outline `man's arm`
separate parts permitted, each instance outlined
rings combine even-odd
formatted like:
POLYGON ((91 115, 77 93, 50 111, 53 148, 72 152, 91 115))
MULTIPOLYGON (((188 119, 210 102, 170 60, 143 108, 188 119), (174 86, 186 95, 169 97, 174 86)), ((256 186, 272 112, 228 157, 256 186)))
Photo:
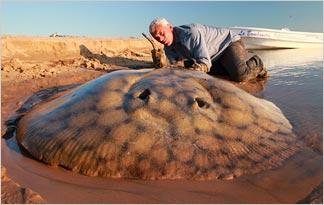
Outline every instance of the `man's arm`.
POLYGON ((189 35, 186 44, 187 48, 191 51, 192 55, 192 59, 189 59, 186 63, 185 61, 185 66, 187 69, 201 71, 205 72, 209 72, 211 65, 212 65, 210 57, 208 52, 206 43, 204 37, 198 29, 194 28, 193 28, 190 37, 189 35))

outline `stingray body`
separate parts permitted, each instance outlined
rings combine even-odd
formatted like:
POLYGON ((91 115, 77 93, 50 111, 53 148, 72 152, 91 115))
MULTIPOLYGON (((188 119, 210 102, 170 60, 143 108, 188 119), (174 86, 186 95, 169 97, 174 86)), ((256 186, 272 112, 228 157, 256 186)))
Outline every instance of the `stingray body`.
POLYGON ((54 166, 61 166, 86 175, 119 178, 160 179, 211 179, 224 178, 228 179, 245 174, 251 174, 279 166, 285 160, 294 154, 300 148, 289 122, 278 108, 272 103, 263 99, 256 98, 226 81, 212 77, 204 73, 174 69, 165 69, 151 70, 147 69, 139 71, 117 71, 103 76, 78 87, 63 95, 48 102, 37 105, 19 121, 17 132, 17 140, 33 157, 54 166))

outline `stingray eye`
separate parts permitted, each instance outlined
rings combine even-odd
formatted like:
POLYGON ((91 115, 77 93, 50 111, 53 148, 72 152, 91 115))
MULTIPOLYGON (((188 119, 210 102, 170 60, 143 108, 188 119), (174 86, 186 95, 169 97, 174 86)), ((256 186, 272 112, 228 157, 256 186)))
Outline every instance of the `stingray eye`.
POLYGON ((148 89, 146 89, 137 97, 140 98, 142 100, 147 102, 149 100, 149 96, 151 93, 152 92, 148 89))
POLYGON ((209 108, 210 105, 208 105, 210 104, 203 99, 198 97, 196 98, 195 99, 195 100, 200 108, 207 108, 205 109, 209 108))

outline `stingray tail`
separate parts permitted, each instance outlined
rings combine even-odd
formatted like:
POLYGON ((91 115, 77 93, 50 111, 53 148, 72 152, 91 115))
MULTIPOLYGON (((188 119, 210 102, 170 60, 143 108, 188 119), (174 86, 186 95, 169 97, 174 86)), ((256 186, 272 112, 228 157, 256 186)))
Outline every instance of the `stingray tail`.
POLYGON ((150 38, 144 33, 141 34, 151 43, 151 44, 153 48, 153 50, 156 50, 156 46, 153 40, 150 38))

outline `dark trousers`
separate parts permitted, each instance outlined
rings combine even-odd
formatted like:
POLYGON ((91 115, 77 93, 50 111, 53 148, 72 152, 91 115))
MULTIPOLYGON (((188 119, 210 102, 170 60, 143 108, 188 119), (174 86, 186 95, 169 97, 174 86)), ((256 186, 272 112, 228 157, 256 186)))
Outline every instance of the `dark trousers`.
POLYGON ((255 55, 252 56, 246 49, 242 40, 237 40, 239 41, 234 42, 225 49, 219 58, 219 59, 214 62, 210 70, 210 74, 217 75, 229 75, 230 79, 238 82, 252 80, 250 79, 255 79, 258 75, 263 69, 263 65, 262 61, 259 56, 255 55))

